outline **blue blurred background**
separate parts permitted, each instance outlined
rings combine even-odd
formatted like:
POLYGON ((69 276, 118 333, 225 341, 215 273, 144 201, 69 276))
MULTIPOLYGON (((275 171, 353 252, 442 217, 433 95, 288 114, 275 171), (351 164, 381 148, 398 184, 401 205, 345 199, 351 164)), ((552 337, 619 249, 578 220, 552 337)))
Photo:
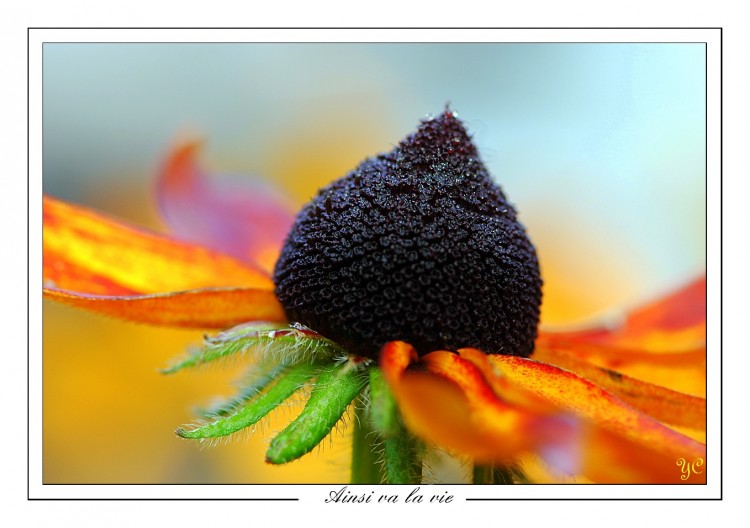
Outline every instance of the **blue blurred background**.
MULTIPOLYGON (((205 137, 204 164, 217 172, 252 175, 278 183, 301 206, 319 187, 353 169, 363 158, 390 149, 428 114, 441 112, 448 101, 470 130, 489 169, 517 209, 539 251, 545 280, 543 322, 552 325, 583 322, 609 310, 651 297, 705 270, 705 47, 700 44, 48 44, 44 45, 44 192, 106 211, 128 220, 160 228, 153 201, 152 179, 168 147, 181 135, 205 137)), ((229 481, 255 478, 247 466, 236 476, 233 464, 207 461, 213 450, 200 452, 171 437, 172 416, 153 415, 154 436, 141 440, 150 446, 141 454, 139 440, 114 448, 116 433, 93 435, 119 424, 114 418, 91 429, 85 448, 56 441, 68 433, 70 408, 87 400, 93 388, 70 389, 71 369, 92 369, 92 361, 101 361, 102 376, 113 376, 99 343, 85 356, 81 336, 83 331, 123 350, 118 361, 129 364, 130 347, 106 335, 142 335, 143 346, 159 349, 155 355, 141 352, 149 381, 161 359, 169 357, 197 336, 183 332, 144 329, 59 307, 45 307, 45 477, 51 481, 229 481), (148 457, 182 456, 186 464, 158 463, 148 457), (127 462, 115 468, 111 460, 120 456, 127 462), (143 468, 135 470, 135 460, 144 460, 143 468)), ((150 412, 148 399, 134 412, 123 387, 118 400, 96 395, 104 409, 118 409, 136 419, 150 412)), ((197 399, 187 383, 175 410, 197 399)))

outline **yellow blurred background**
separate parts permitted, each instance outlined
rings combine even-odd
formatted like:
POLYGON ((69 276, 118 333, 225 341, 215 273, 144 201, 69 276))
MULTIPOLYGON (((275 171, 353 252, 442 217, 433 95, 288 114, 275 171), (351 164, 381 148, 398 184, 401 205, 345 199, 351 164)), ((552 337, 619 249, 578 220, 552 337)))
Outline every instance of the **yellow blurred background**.
MULTIPOLYGON (((299 207, 321 186, 353 169, 364 158, 390 149, 426 115, 441 111, 448 100, 468 126, 489 169, 516 206, 540 254, 544 281, 543 324, 578 324, 617 308, 651 298, 705 270, 705 63, 702 45, 640 44, 556 44, 357 45, 300 44, 212 45, 44 44, 44 192, 104 211, 129 221, 161 230, 151 184, 161 158, 175 137, 189 131, 206 137, 205 165, 219 174, 260 175, 287 191, 299 207)), ((347 482, 349 440, 338 432, 322 451, 280 468, 262 462, 267 436, 249 434, 209 449, 176 437, 174 429, 195 419, 194 409, 231 394, 237 369, 214 369, 164 376, 157 371, 201 338, 200 332, 154 328, 116 321, 45 302, 43 316, 43 474, 45 483, 264 483, 347 482)), ((280 430, 293 409, 267 423, 267 431, 280 430)))

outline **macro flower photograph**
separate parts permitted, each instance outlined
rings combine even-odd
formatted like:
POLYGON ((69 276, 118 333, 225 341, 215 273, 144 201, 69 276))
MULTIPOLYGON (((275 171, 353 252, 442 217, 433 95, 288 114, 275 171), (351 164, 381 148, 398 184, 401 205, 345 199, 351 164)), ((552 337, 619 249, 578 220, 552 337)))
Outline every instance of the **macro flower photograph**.
POLYGON ((44 484, 434 484, 498 485, 707 484, 707 360, 718 352, 707 345, 706 45, 698 43, 49 43, 43 45, 43 235, 42 474, 44 484))

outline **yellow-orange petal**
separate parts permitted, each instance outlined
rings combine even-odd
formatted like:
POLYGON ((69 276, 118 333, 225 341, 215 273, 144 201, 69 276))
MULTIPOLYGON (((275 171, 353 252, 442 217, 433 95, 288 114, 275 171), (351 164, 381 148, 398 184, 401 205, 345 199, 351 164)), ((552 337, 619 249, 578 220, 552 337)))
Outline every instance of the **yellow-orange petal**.
POLYGON ((105 315, 147 324, 189 328, 226 328, 243 322, 257 320, 277 322, 285 322, 285 314, 272 291, 252 288, 214 288, 159 294, 132 296, 108 296, 86 295, 70 292, 44 288, 45 298, 105 315))
POLYGON ((706 427, 706 399, 671 390, 661 386, 639 380, 612 370, 600 367, 569 354, 563 353, 547 347, 537 347, 533 355, 535 360, 551 364, 573 372, 603 388, 635 408, 661 421, 676 426, 682 426, 705 431, 706 427))
POLYGON ((591 472, 597 471, 597 481, 642 482, 683 482, 676 464, 681 459, 691 461, 700 460, 705 461, 706 450, 704 445, 678 433, 630 406, 601 388, 573 373, 548 364, 524 358, 509 356, 491 355, 487 358, 498 367, 503 375, 512 383, 523 389, 543 398, 563 411, 579 417, 588 425, 581 433, 580 444, 582 448, 575 465, 582 472, 593 479, 591 472), (598 466, 605 462, 611 466, 609 470, 598 466))
POLYGON ((272 270, 284 240, 292 225, 294 219, 293 210, 288 200, 268 183, 252 178, 234 179, 209 177, 198 165, 197 158, 200 144, 193 142, 178 146, 169 153, 160 174, 157 184, 157 195, 160 213, 169 225, 173 233, 181 238, 232 256, 240 260, 257 263, 267 270, 272 270))
POLYGON ((244 287, 267 290, 273 290, 273 284, 268 274, 249 264, 242 263, 231 257, 189 244, 175 241, 165 236, 131 227, 85 208, 68 204, 45 195, 43 213, 43 266, 45 287, 103 295, 149 294, 210 287, 244 287))

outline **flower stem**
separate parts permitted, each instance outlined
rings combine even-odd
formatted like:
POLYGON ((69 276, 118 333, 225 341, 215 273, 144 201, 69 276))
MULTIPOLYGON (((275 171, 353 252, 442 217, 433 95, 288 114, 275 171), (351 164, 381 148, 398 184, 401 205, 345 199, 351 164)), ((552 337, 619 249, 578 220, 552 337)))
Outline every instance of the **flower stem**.
POLYGON ((497 484, 501 485, 508 484, 524 484, 529 482, 519 465, 515 464, 509 464, 507 465, 499 464, 493 465, 475 465, 473 471, 473 484, 497 484))
POLYGON ((390 484, 416 484, 421 483, 422 473, 422 449, 418 440, 408 432, 401 419, 395 400, 388 387, 379 368, 371 367, 369 372, 370 376, 370 416, 372 427, 380 439, 385 473, 385 481, 390 484))
POLYGON ((379 484, 383 482, 384 478, 382 465, 378 460, 380 450, 377 444, 378 436, 371 427, 371 414, 366 406, 360 402, 355 407, 355 413, 353 422, 351 476, 351 484, 379 484))
POLYGON ((409 433, 399 419, 396 433, 385 438, 384 452, 386 480, 390 484, 416 484, 421 483, 422 475, 422 457, 420 445, 416 438, 409 433))
POLYGON ((493 470, 492 466, 483 465, 479 465, 475 464, 473 470, 473 484, 493 484, 492 474, 493 470))

